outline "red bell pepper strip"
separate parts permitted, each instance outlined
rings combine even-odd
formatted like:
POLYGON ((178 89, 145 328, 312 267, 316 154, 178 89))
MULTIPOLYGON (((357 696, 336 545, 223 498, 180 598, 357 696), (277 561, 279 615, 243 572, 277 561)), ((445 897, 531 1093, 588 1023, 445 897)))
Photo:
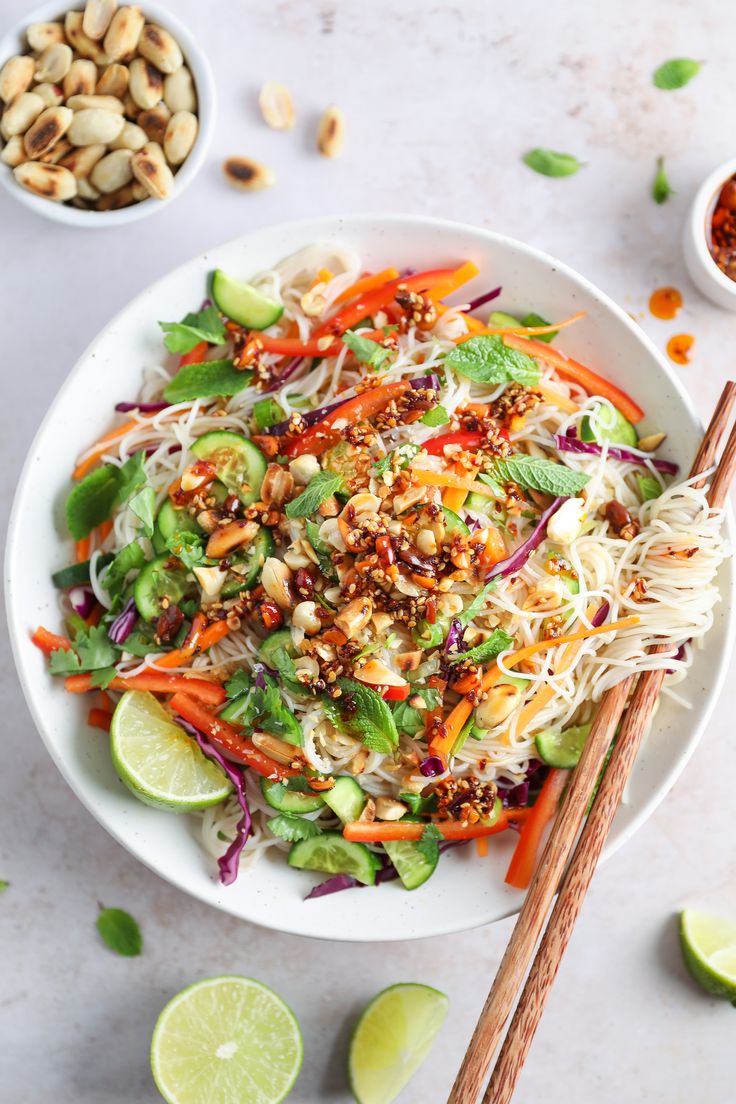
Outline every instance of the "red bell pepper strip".
POLYGON ((307 431, 293 439, 283 450, 288 457, 294 458, 307 453, 318 456, 340 440, 340 432, 332 429, 333 424, 343 420, 348 426, 371 417, 384 409, 391 401, 400 397, 410 389, 410 385, 405 381, 396 381, 363 392, 329 413, 323 420, 310 427, 307 431))
POLYGON ((99 708, 91 708, 88 713, 87 722, 90 727, 94 727, 109 733, 112 717, 112 712, 99 708))
POLYGON ((184 693, 175 693, 168 704, 174 712, 202 731, 216 748, 229 758, 240 764, 250 767, 259 774, 271 780, 279 780, 297 775, 300 771, 276 762, 256 748, 252 741, 227 722, 215 715, 184 693))
POLYGON ((635 424, 642 420, 644 412, 626 393, 604 378, 551 346, 535 340, 514 334, 506 334, 503 338, 504 343, 508 346, 549 364, 563 377, 578 383, 591 395, 598 395, 609 400, 629 421, 635 424))
POLYGON ((206 355, 209 346, 206 340, 198 343, 187 353, 182 355, 179 360, 178 367, 180 368, 190 364, 201 363, 206 355))
POLYGON ((525 889, 529 886, 535 867, 544 831, 548 824, 555 816, 561 796, 569 777, 569 772, 565 770, 552 769, 546 779, 540 793, 522 830, 505 878, 506 883, 518 889, 525 889))
MULTIPOLYGON (((128 677, 115 677, 109 685, 108 689, 119 690, 139 690, 162 694, 183 692, 212 706, 222 705, 226 699, 226 694, 222 686, 204 679, 190 678, 186 676, 151 671, 128 677)), ((65 680, 65 688, 69 693, 83 693, 93 689, 90 674, 69 675, 65 680)))
POLYGON ((69 639, 63 636, 54 634, 40 625, 31 636, 32 643, 48 656, 54 651, 59 650, 71 650, 73 646, 69 639))
POLYGON ((442 455, 445 447, 449 445, 458 445, 467 450, 480 447, 486 438, 484 433, 480 431, 458 431, 441 435, 424 443, 421 448, 430 455, 442 455))
POLYGON ((385 701, 402 701, 408 698, 410 691, 410 684, 407 682, 400 686, 387 686, 381 690, 381 695, 385 701))

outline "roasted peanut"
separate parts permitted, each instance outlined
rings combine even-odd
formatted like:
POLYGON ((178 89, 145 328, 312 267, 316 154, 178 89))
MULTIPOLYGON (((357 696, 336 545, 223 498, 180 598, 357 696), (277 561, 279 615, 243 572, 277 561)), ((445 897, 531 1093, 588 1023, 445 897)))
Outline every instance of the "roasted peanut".
POLYGON ((267 468, 261 488, 261 499, 266 505, 280 506, 290 497, 294 489, 294 478, 290 471, 275 463, 270 463, 267 468))
POLYGON ((163 100, 172 113, 183 110, 195 112, 197 104, 196 95, 191 74, 186 66, 181 66, 175 73, 165 76, 163 100))
POLYGON ((295 116, 292 98, 287 88, 281 83, 274 81, 264 83, 259 96, 259 104, 264 121, 273 129, 290 129, 294 126, 295 116))
POLYGON ((300 749, 269 734, 259 731, 254 731, 251 736, 254 745, 265 754, 280 763, 287 765, 297 762, 304 762, 304 754, 300 749))
POLYGON ((375 659, 370 659, 359 668, 359 676, 361 681, 374 685, 391 686, 402 686, 406 685, 406 680, 388 667, 382 661, 375 659))
POLYGON ((132 186, 129 184, 107 195, 103 195, 95 202, 94 206, 96 210, 105 211, 111 211, 121 209, 129 206, 136 202, 132 186))
POLYGON ((17 96, 5 110, 2 117, 2 131, 4 137, 8 138, 18 134, 24 134, 45 108, 43 99, 34 93, 24 92, 17 96))
POLYGON ((148 137, 146 133, 139 125, 126 121, 118 137, 109 143, 110 150, 127 149, 135 151, 143 148, 148 141, 148 137))
POLYGON ((158 25, 147 23, 143 28, 138 43, 138 52, 155 66, 161 73, 169 75, 173 74, 183 65, 183 56, 179 45, 170 33, 158 25))
POLYGON ((334 620, 335 626, 342 631, 350 640, 369 624, 373 611, 373 605, 369 596, 361 596, 349 602, 337 615, 334 620))
POLYGON ((84 11, 82 23, 82 29, 89 38, 95 41, 101 40, 107 31, 117 6, 117 0, 87 0, 84 11))
POLYGON ((96 65, 103 66, 109 64, 110 59, 99 44, 87 36, 83 29, 83 13, 76 11, 68 11, 65 17, 64 25, 66 38, 68 42, 81 57, 91 59, 96 65))
POLYGON ((49 151, 67 131, 73 119, 73 112, 68 108, 59 106, 45 109, 38 117, 25 134, 24 143, 28 158, 32 160, 38 159, 49 151))
POLYGON ((326 157, 333 158, 340 156, 344 144, 345 128, 345 118, 341 110, 334 105, 327 108, 320 119, 317 135, 317 146, 320 152, 326 157))
POLYGON ((96 200, 100 198, 100 193, 90 182, 89 177, 82 177, 77 180, 77 190, 78 196, 86 200, 96 200))
POLYGON ((570 591, 558 577, 551 577, 530 590, 523 604, 523 609, 533 613, 549 612, 560 608, 565 598, 569 599, 570 591))
POLYGON ((207 557, 219 559, 235 549, 245 546, 251 542, 257 534, 259 526, 257 522, 243 519, 237 519, 227 524, 215 529, 207 542, 207 557))
POLYGON ((71 47, 65 43, 56 43, 46 48, 36 62, 34 77, 39 82, 46 82, 57 83, 63 80, 68 73, 72 63, 73 57, 71 47))
POLYGON ((56 201, 67 201, 76 195, 77 186, 75 177, 66 169, 58 165, 48 165, 37 162, 27 161, 14 168, 13 172, 16 179, 21 186, 39 196, 56 201))
POLYGON ((6 164, 12 167, 16 167, 27 160, 27 156, 25 150, 22 136, 18 135, 14 135, 8 141, 3 148, 0 154, 0 159, 6 164))
POLYGON ((174 185, 173 175, 166 164, 161 147, 155 143, 149 142, 140 150, 134 153, 131 162, 131 167, 135 178, 154 198, 163 199, 168 198, 172 193, 174 185))
POLYGON ((390 797, 380 796, 375 799, 375 815, 377 819, 384 821, 396 821, 401 819, 409 810, 407 805, 400 801, 390 797))
POLYGON ((64 136, 58 140, 43 154, 38 158, 41 162, 51 164, 57 164, 74 148, 64 136))
POLYGON ((110 194, 120 189, 131 181, 132 175, 130 164, 132 152, 126 149, 118 149, 101 158, 94 167, 90 176, 90 183, 103 194, 110 194))
POLYGON ((64 100, 63 88, 59 85, 47 83, 43 83, 33 86, 32 92, 42 98, 46 107, 58 106, 62 104, 64 100))
POLYGON ((68 132, 69 139, 74 145, 83 146, 101 143, 106 144, 118 137, 123 128, 124 120, 122 115, 109 111, 96 108, 78 110, 75 114, 68 132))
POLYGON ((304 630, 309 635, 319 632, 322 626, 322 622, 317 615, 317 607, 316 602, 309 600, 298 602, 292 613, 292 624, 296 627, 304 630))
POLYGON ((484 729, 492 729, 506 720, 521 701, 521 691, 518 687, 508 684, 499 683, 488 691, 486 699, 476 708, 475 716, 478 726, 484 729))
POLYGON ((276 182, 275 174, 267 167, 253 160, 241 157, 231 157, 224 162, 223 168, 226 179, 234 186, 243 190, 252 192, 262 190, 271 186, 276 182))
POLYGON ((292 580, 292 572, 285 563, 274 557, 268 557, 265 561, 262 571, 261 582, 268 596, 273 599, 280 608, 288 609, 293 605, 293 600, 291 584, 292 580))
POLYGON ((41 54, 48 46, 58 43, 63 43, 65 40, 63 23, 57 22, 37 22, 28 26, 26 33, 26 39, 31 50, 41 54))
POLYGON ((78 112, 84 110, 100 110, 122 115, 124 114, 124 107, 122 102, 119 98, 109 95, 100 95, 94 94, 80 94, 72 96, 67 102, 67 106, 73 110, 78 112))
POLYGON ((107 66, 103 71, 93 91, 99 95, 114 96, 122 101, 128 89, 129 73, 125 65, 115 62, 107 66))
POLYGON ((95 92, 97 80, 97 67, 90 59, 77 59, 72 62, 63 82, 64 95, 67 101, 71 98, 80 95, 91 94, 95 92))
POLYGON ((35 67, 35 62, 32 57, 19 55, 10 58, 3 66, 0 72, 0 97, 5 103, 9 103, 21 94, 27 91, 33 80, 35 67))
POLYGON ((138 126, 142 127, 151 142, 155 142, 162 146, 165 138, 166 130, 171 114, 165 103, 160 102, 153 109, 140 111, 136 120, 138 126))
POLYGON ((66 168, 77 178, 89 177, 95 165, 106 153, 106 145, 99 143, 81 147, 73 150, 62 157, 59 163, 66 168))
POLYGON ((133 58, 145 21, 144 15, 138 6, 123 6, 117 10, 113 16, 103 42, 104 50, 111 61, 126 61, 133 58))
POLYGON ((144 110, 152 109, 161 99, 163 94, 163 77, 159 70, 149 61, 142 57, 136 57, 129 65, 129 91, 132 98, 137 105, 144 110))
POLYGON ((166 127, 163 142, 164 153, 170 165, 177 166, 184 162, 190 153, 197 136, 198 124, 196 116, 192 112, 182 111, 172 115, 166 127))
POLYGON ((316 457, 306 453, 301 456, 296 458, 289 463, 289 469, 294 477, 295 483, 302 486, 308 484, 312 477, 319 472, 320 468, 319 462, 316 457))

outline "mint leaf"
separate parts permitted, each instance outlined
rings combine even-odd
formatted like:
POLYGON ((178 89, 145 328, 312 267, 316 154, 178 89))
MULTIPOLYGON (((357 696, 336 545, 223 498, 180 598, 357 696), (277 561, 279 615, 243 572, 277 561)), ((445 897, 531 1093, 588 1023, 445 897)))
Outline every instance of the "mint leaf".
POLYGON ((652 197, 656 203, 660 205, 666 201, 673 192, 672 186, 671 188, 665 169, 663 156, 657 159, 657 170, 652 187, 652 197))
POLYGON ((207 558, 205 550, 205 539, 202 535, 186 530, 176 531, 166 541, 166 548, 175 555, 189 571, 198 566, 213 566, 217 561, 207 558))
POLYGON ((252 371, 235 369, 233 359, 223 359, 183 366, 169 382, 164 390, 164 398, 172 404, 196 399, 221 396, 228 397, 235 395, 250 385, 253 377, 252 371))
POLYGON ((417 841, 417 849, 426 861, 430 864, 436 864, 439 857, 439 843, 443 840, 442 832, 432 823, 426 825, 419 841, 417 841))
POLYGON ((457 619, 463 627, 468 625, 484 610, 487 596, 498 587, 499 580, 495 578, 489 581, 481 590, 467 607, 457 615, 457 619))
POLYGON ((415 693, 423 698, 424 706, 421 710, 409 704, 409 699, 396 703, 393 710, 394 721, 399 732, 409 736, 415 736, 424 729, 426 722, 425 711, 437 708, 442 704, 442 697, 438 690, 430 688, 413 688, 412 698, 415 693))
POLYGON ((518 454, 504 459, 495 460, 493 465, 495 477, 504 482, 514 482, 525 488, 534 489, 553 496, 574 496, 589 482, 590 476, 573 470, 560 463, 524 454, 518 454))
POLYGON ((115 465, 107 464, 88 473, 73 489, 67 499, 65 508, 67 525, 71 536, 76 540, 80 540, 89 535, 92 530, 109 518, 117 498, 119 486, 119 470, 115 465))
POLYGON ((456 663, 462 661, 468 661, 476 666, 495 660, 499 654, 509 649, 514 644, 514 638, 503 630, 498 628, 493 630, 491 636, 475 647, 463 652, 452 653, 447 656, 448 663, 456 663))
POLYGON ((114 598, 119 597, 124 590, 128 574, 134 570, 140 569, 145 562, 145 553, 136 540, 121 549, 110 564, 102 580, 102 586, 114 598))
POLYGON ((702 63, 690 58, 674 58, 665 62, 655 70, 652 79, 655 86, 662 90, 676 90, 685 86, 699 73, 702 63))
POLYGON ((123 504, 140 489, 145 486, 147 479, 144 468, 146 456, 144 450, 138 450, 125 461, 118 470, 118 490, 116 504, 123 504))
POLYGON ((198 312, 188 313, 180 323, 158 322, 165 335, 164 342, 168 351, 173 354, 187 354, 198 344, 203 341, 216 345, 224 344, 227 340, 227 332, 216 307, 212 305, 198 312))
POLYGON ((75 652, 69 649, 55 649, 50 653, 48 669, 51 675, 60 675, 65 676, 81 672, 81 665, 78 657, 75 652))
POLYGON ((285 508, 286 516, 291 519, 302 517, 309 517, 314 514, 320 505, 343 487, 343 476, 327 471, 319 471, 311 480, 303 492, 295 499, 287 504, 285 508))
POLYGON ((640 497, 645 502, 660 497, 662 490, 661 484, 655 477, 648 475, 636 475, 640 497))
POLYGON ((358 361, 369 366, 372 370, 377 371, 390 359, 395 356, 395 351, 384 346, 372 340, 359 335, 348 329, 342 336, 341 340, 351 350, 358 361))
POLYGON ((142 948, 142 938, 139 926, 133 917, 126 911, 115 908, 103 908, 97 918, 96 925, 100 935, 109 948, 120 955, 131 957, 140 955, 142 948))
POLYGON ((252 679, 248 672, 241 668, 235 671, 229 680, 224 685, 226 695, 228 700, 232 700, 250 691, 252 687, 252 679))
POLYGON ((446 409, 442 405, 438 405, 427 412, 421 417, 420 421, 424 424, 431 427, 437 427, 450 423, 450 417, 446 409))
POLYGON ((362 742, 368 748, 384 755, 392 754, 398 746, 398 733, 395 721, 390 709, 382 697, 373 689, 357 681, 343 678, 338 680, 337 684, 343 695, 337 699, 325 698, 323 702, 326 714, 335 726, 362 742))
POLYGON ((456 346, 447 357, 447 365, 459 373, 479 383, 494 384, 509 382, 515 382, 525 386, 534 386, 541 378, 541 370, 534 360, 525 354, 505 345, 500 335, 477 336, 456 346))
POLYGON ((154 529, 155 501, 155 492, 152 486, 147 485, 134 496, 128 504, 130 509, 141 522, 145 536, 151 539, 154 529))
POLYGON ((284 813, 267 820, 267 825, 273 834, 290 842, 295 842, 313 838, 322 834, 322 829, 314 822, 294 814, 284 813))
POLYGON ((395 457, 399 461, 398 466, 399 470, 405 470, 421 449, 422 446, 414 443, 406 443, 393 450, 374 464, 373 473, 376 477, 380 477, 387 471, 393 469, 393 462, 395 457))
POLYGON ((538 173, 550 177, 565 177, 575 174, 583 165, 575 156, 545 148, 536 148, 527 152, 522 159, 526 165, 538 173))

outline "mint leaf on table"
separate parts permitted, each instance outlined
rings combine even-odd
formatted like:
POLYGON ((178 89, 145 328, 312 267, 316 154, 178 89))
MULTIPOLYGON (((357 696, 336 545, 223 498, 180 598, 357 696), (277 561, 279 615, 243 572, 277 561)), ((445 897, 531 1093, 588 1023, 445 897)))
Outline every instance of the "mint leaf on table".
POLYGON ((327 698, 323 699, 325 712, 334 725, 360 741, 369 749, 385 755, 392 754, 398 746, 399 738, 395 720, 388 705, 377 692, 364 684, 351 679, 339 679, 337 684, 342 693, 340 698, 335 699, 327 698))
POLYGON ((357 334, 348 329, 341 337, 342 342, 348 347, 359 362, 365 364, 374 371, 378 371, 387 361, 395 356, 395 351, 384 346, 372 340, 357 334))
POLYGON ((9 888, 10 884, 7 880, 0 879, 0 894, 4 892, 9 888))
POLYGON ((96 925, 100 935, 108 947, 115 952, 123 956, 132 957, 140 955, 142 950, 142 937, 138 923, 128 912, 115 908, 103 908, 97 918, 96 925))
POLYGON ((439 844, 443 839, 442 834, 436 826, 430 823, 426 825, 421 837, 417 842, 417 848, 421 854, 429 864, 435 864, 439 856, 439 844))
POLYGON ((273 834, 289 842, 295 842, 313 838, 323 833, 322 829, 314 822, 298 815, 286 813, 273 817, 267 821, 267 825, 273 834))
POLYGON ((480 644, 466 651, 454 653, 447 656, 448 662, 453 663, 461 661, 470 661, 475 666, 495 660, 498 655, 507 650, 513 645, 515 639, 503 630, 498 628, 493 630, 492 635, 480 644))
POLYGON ((198 312, 188 313, 180 323, 162 322, 158 323, 165 335, 164 342, 168 351, 173 354, 185 354, 190 352, 195 346, 203 341, 213 345, 221 345, 227 341, 227 331, 216 307, 211 305, 198 312))
POLYGON ((424 424, 431 427, 437 427, 450 423, 450 417, 445 407, 441 405, 440 404, 428 411, 421 417, 420 421, 424 424))
POLYGON ((344 482, 342 476, 328 471, 321 471, 314 475, 305 489, 297 498, 288 503, 285 508, 286 516, 291 519, 303 517, 309 517, 316 512, 320 505, 342 488, 344 482))
POLYGON ((656 69, 652 78, 654 85, 661 90, 676 90, 685 86, 699 73, 702 63, 690 58, 673 58, 665 62, 656 69))
POLYGON ((582 167, 582 163, 573 155, 544 148, 536 148, 527 152, 523 158, 525 164, 539 174, 551 177, 566 177, 574 174, 582 167))
POLYGON ((525 454, 519 454, 494 461, 493 473, 500 481, 517 483, 521 487, 532 489, 554 496, 574 496, 589 482, 590 476, 580 472, 574 471, 563 464, 525 454))
POLYGON ((541 375, 541 369, 531 357, 506 345, 500 335, 476 336, 456 346, 447 356, 446 364, 460 374, 479 383, 496 384, 515 382, 525 386, 532 386, 539 382, 541 375))
POLYGON ((656 203, 660 205, 666 201, 673 192, 668 179, 664 165, 664 158, 660 156, 657 160, 657 171, 652 186, 652 197, 656 203))
POLYGON ((164 390, 164 398, 171 404, 203 398, 218 397, 231 397, 249 386, 253 377, 253 371, 236 369, 232 358, 186 365, 185 364, 169 382, 164 390))

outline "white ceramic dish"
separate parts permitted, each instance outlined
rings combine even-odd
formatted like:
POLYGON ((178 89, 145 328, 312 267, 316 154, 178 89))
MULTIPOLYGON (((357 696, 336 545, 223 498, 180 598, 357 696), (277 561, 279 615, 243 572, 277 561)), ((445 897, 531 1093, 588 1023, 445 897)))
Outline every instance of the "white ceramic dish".
MULTIPOLYGON (((108 228, 124 225, 149 216, 173 202, 193 180, 202 165, 214 131, 216 112, 216 87, 211 67, 195 36, 166 8, 153 1, 140 4, 147 20, 158 24, 171 32, 180 44, 187 65, 192 74, 197 94, 198 134, 189 156, 174 175, 174 192, 168 200, 147 199, 116 211, 87 211, 39 197, 21 187, 17 182, 10 167, 0 162, 0 182, 12 196, 26 207, 51 220, 81 228, 108 228)), ((29 51, 25 37, 26 28, 32 23, 59 20, 66 11, 84 7, 71 0, 65 5, 63 0, 52 0, 27 14, 0 39, 0 67, 13 55, 29 51)))
MULTIPOLYGON (((502 283, 501 309, 534 309, 554 320, 582 308, 588 316, 560 339, 560 346, 629 390, 654 417, 643 430, 668 429, 672 455, 687 469, 702 433, 685 392, 663 359, 629 316, 574 271, 530 247, 482 230, 432 219, 381 215, 319 219, 265 229, 234 240, 178 268, 134 299, 90 345, 56 398, 31 447, 17 491, 11 521, 6 564, 8 616, 16 662, 30 710, 49 751, 70 786, 98 820, 120 842, 151 869, 192 895, 235 915, 275 929, 323 938, 363 941, 406 939, 459 931, 492 921, 516 911, 521 895, 502 884, 514 839, 499 837, 493 840, 491 857, 479 862, 470 848, 445 856, 435 876, 418 891, 407 892, 395 883, 304 902, 302 898, 317 878, 288 868, 283 860, 265 860, 228 889, 217 884, 215 867, 195 841, 195 820, 158 812, 136 802, 115 776, 105 738, 84 723, 88 705, 47 675, 43 658, 28 639, 37 623, 53 628, 58 624, 57 598, 49 573, 69 561, 70 543, 63 530, 63 506, 76 454, 112 423, 114 402, 137 395, 142 364, 161 361, 161 337, 155 320, 180 316, 201 300, 207 272, 217 265, 244 278, 311 242, 342 241, 359 250, 368 268, 433 267, 471 258, 482 272, 470 289, 470 295, 502 283)), ((697 657, 687 686, 694 708, 689 712, 663 701, 654 731, 640 757, 608 847, 608 854, 630 837, 667 793, 694 749, 713 706, 725 672, 733 631, 732 570, 727 564, 720 580, 723 598, 705 649, 697 657)))
POLYGON ((736 311, 736 283, 720 269, 709 252, 706 235, 706 229, 712 208, 723 185, 736 171, 736 158, 731 158, 713 170, 698 189, 688 213, 683 230, 683 247, 686 266, 693 281, 701 292, 715 304, 729 310, 736 311))

